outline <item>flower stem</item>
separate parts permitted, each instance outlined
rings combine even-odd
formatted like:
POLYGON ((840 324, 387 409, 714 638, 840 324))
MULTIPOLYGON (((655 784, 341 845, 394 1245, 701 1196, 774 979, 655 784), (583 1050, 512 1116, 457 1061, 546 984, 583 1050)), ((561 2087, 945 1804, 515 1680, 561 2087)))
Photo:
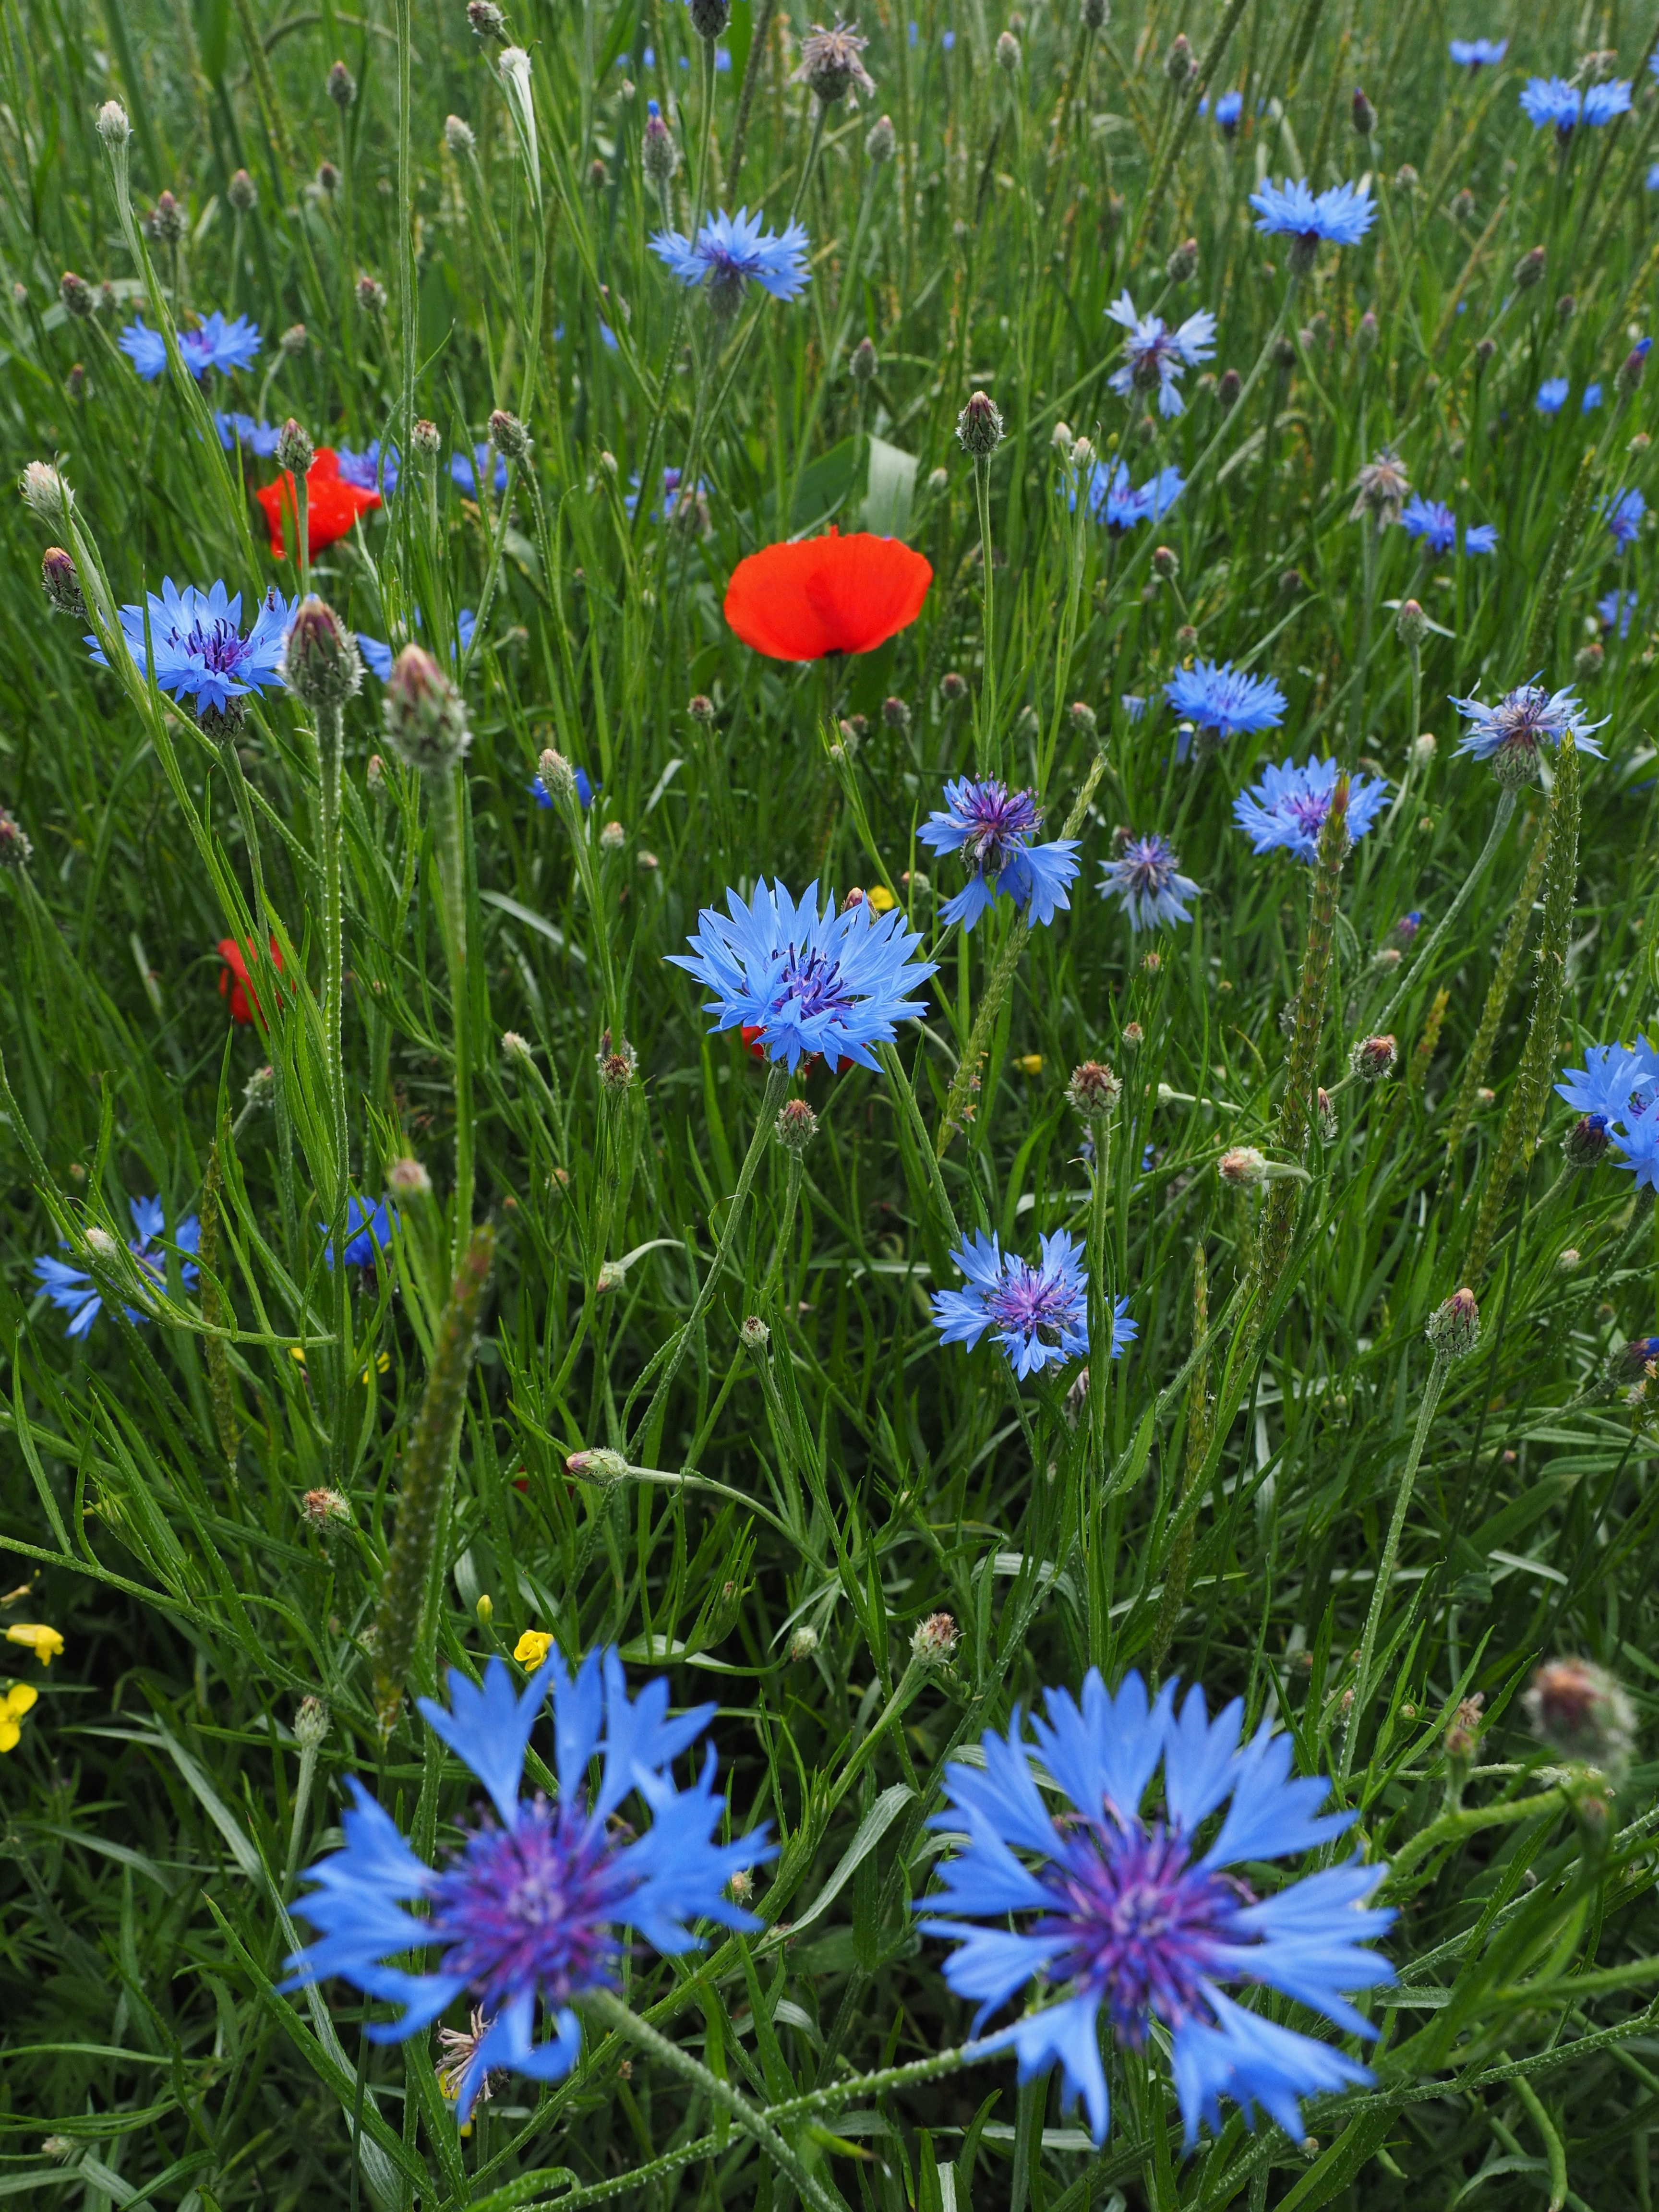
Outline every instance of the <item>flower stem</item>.
POLYGON ((1406 994, 1418 979, 1426 974, 1430 958, 1458 916, 1486 870, 1514 813, 1517 793, 1512 789, 1503 789, 1486 842, 1449 908, 1434 928, 1407 975, 1398 987, 1374 1024, 1376 1033, 1387 1033, 1406 994))
POLYGON ((1350 1771, 1360 1719, 1367 1706, 1371 1668, 1381 1621, 1397 1559, 1403 1528, 1425 1445, 1451 1362, 1444 1353, 1437 1353, 1424 1391, 1415 1429, 1398 1487, 1393 1515, 1377 1571, 1361 1643, 1352 1703, 1346 1717, 1339 1770, 1340 1778, 1346 1783, 1350 1771))
POLYGON ((439 911, 450 985, 456 1110, 454 1210, 452 1236, 452 1267, 459 1274, 471 1235, 475 1170, 471 1056, 471 1030, 465 878, 461 821, 461 770, 459 765, 430 778, 431 815, 439 878, 439 911))
POLYGON ((977 766, 981 776, 992 771, 996 716, 995 640, 993 586, 993 554, 989 493, 989 457, 977 457, 975 463, 975 480, 981 533, 983 635, 983 660, 979 712, 975 726, 977 766))
POLYGON ((649 2052, 653 2057, 694 2084, 716 2108, 726 2114, 788 2179, 814 2212, 841 2212, 836 2199, 808 2170, 794 2150, 751 2103, 680 2046, 634 2014, 619 1996, 608 1990, 595 1990, 582 2000, 586 2009, 609 2029, 649 2052))

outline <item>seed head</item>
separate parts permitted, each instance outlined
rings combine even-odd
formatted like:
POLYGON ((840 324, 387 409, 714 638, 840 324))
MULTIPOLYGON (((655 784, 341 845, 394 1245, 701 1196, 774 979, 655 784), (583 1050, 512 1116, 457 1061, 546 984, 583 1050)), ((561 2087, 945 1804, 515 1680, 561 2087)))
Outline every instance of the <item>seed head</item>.
POLYGON ((866 138, 866 156, 873 163, 879 165, 893 158, 896 146, 896 131, 890 117, 883 114, 872 127, 866 138))
POLYGON ((315 447, 309 435, 296 419, 290 416, 283 423, 278 432, 275 454, 279 468, 291 471, 297 477, 307 477, 315 459, 315 447))
POLYGON ((1350 1055, 1350 1073, 1367 1082, 1384 1079, 1393 1073, 1398 1058, 1396 1040, 1391 1034, 1367 1037, 1355 1045, 1350 1055))
POLYGON ((929 1615, 917 1625, 911 1640, 911 1650, 914 1658, 924 1665, 949 1665, 958 1640, 958 1632, 953 1616, 947 1612, 940 1611, 929 1615))
POLYGON ((1267 1180, 1268 1164, 1265 1156, 1259 1149, 1249 1146, 1236 1146, 1224 1152, 1218 1162, 1218 1174, 1224 1182, 1233 1188, 1246 1188, 1267 1180))
POLYGON ((1530 1724, 1540 1741, 1564 1756, 1591 1765, 1614 1779, 1621 1778, 1635 1741, 1635 1714, 1628 1696, 1613 1676, 1587 1659, 1566 1658, 1548 1662, 1538 1670, 1522 1701, 1530 1724))
POLYGON ((745 1905, 753 1893, 753 1876, 749 1869, 738 1869, 730 1877, 728 1886, 733 1902, 740 1905, 745 1905))
POLYGON ((792 1662, 797 1662, 810 1659, 820 1646, 818 1632, 809 1626, 803 1626, 796 1630, 791 1637, 787 1650, 787 1658, 792 1662))
POLYGON ((430 654, 413 642, 399 652, 386 685, 384 710, 387 741, 408 766, 422 772, 445 771, 459 761, 471 742, 465 706, 453 684, 430 654))
POLYGON ((48 523, 60 523, 74 507, 74 496, 55 467, 43 461, 32 461, 26 465, 19 481, 19 491, 25 502, 40 519, 48 523))
POLYGON ((1439 1356, 1453 1362, 1463 1358, 1475 1349, 1480 1337, 1480 1310, 1473 1290, 1466 1285, 1456 1291, 1437 1308, 1425 1327, 1425 1335, 1432 1350, 1439 1356))
POLYGON ((1066 1094, 1074 1109, 1087 1119, 1105 1120, 1113 1113, 1121 1093, 1121 1085, 1108 1062, 1089 1060, 1075 1066, 1069 1079, 1066 1094))
POLYGON ((432 1181, 429 1173, 422 1162, 410 1156, 402 1156, 389 1164, 386 1177, 387 1188, 401 1200, 409 1200, 428 1197, 432 1191, 432 1181))
POLYGON ((995 452, 1004 435, 1003 418, 992 399, 982 391, 975 392, 959 415, 957 434, 963 450, 977 460, 987 459, 995 452))
POLYGON ((756 1352, 763 1352, 769 1343, 769 1328, 763 1320, 757 1316, 750 1315, 745 1317, 739 1328, 740 1340, 746 1350, 756 1352))
POLYGON ((326 1704, 313 1695, 307 1695, 301 1701, 296 1711, 293 1724, 293 1734, 302 1752, 317 1750, 328 1734, 331 1724, 330 1711, 326 1704))
POLYGON ((71 556, 63 547, 50 546, 42 557, 42 583, 46 596, 54 611, 84 620, 87 611, 76 565, 71 556))
POLYGON ((337 59, 327 72, 326 87, 328 98, 343 112, 353 106, 357 95, 357 85, 354 76, 343 61, 337 59))
POLYGON ((1358 135, 1363 139, 1369 138, 1374 128, 1376 118, 1375 107, 1362 88, 1357 88, 1352 97, 1351 112, 1353 126, 1358 135))
POLYGON ((368 273, 359 273, 354 289, 356 303, 360 312, 377 318, 383 313, 387 303, 387 294, 384 285, 368 273))
MULTIPOLYGON (((853 88, 867 95, 876 88, 860 58, 869 41, 857 31, 856 26, 837 18, 829 30, 815 23, 800 47, 800 63, 790 81, 805 84, 820 104, 826 106, 843 100, 853 88)), ((700 0, 691 0, 694 20, 700 0)))
POLYGON ((799 1157, 804 1154, 816 1133, 817 1122, 816 1115, 804 1099, 790 1099, 779 1110, 775 1124, 775 1137, 785 1150, 799 1157))
POLYGON ((331 608, 314 593, 303 600, 296 611, 284 642, 282 673, 286 684, 305 704, 313 708, 340 707, 359 690, 362 676, 362 660, 354 635, 344 628, 331 608))
POLYGON ((1410 485, 1407 470, 1398 453, 1391 447, 1382 446, 1359 468, 1355 482, 1355 499, 1350 512, 1350 520, 1371 517, 1379 532, 1399 520, 1410 485))
POLYGON ((112 149, 124 145, 131 134, 127 112, 118 101, 111 99, 101 106, 96 117, 96 128, 102 142, 112 149))
POLYGON ((1525 290, 1535 286, 1544 276, 1547 258, 1545 248, 1538 245, 1520 258, 1515 267, 1512 280, 1517 289, 1525 290))
POLYGON ((301 1514, 307 1525, 319 1532, 328 1533, 340 1527, 352 1525, 354 1516, 349 1500, 337 1490, 316 1487, 305 1492, 301 1500, 301 1514))

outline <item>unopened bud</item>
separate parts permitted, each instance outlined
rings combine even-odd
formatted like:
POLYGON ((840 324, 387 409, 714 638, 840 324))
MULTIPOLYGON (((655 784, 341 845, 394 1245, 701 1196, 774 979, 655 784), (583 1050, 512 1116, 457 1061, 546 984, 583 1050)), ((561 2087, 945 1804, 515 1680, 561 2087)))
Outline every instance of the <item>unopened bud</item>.
POLYGON ((878 373, 878 359, 872 339, 866 334, 854 350, 848 363, 849 373, 854 381, 860 385, 868 385, 878 373))
POLYGON ((1237 368, 1230 368, 1224 371, 1218 381, 1216 388, 1217 401, 1224 410, 1230 410, 1237 402, 1242 388, 1242 380, 1237 368))
POLYGON ((317 1532, 327 1534, 343 1526, 349 1526, 355 1518, 349 1503, 341 1492, 330 1488, 315 1488, 304 1492, 301 1505, 301 1516, 317 1532))
POLYGON ((809 1659, 817 1651, 820 1639, 817 1632, 809 1626, 803 1626, 794 1632, 787 1648, 787 1656, 790 1662, 798 1662, 809 1659))
POLYGON ((387 301, 387 294, 384 285, 367 273, 359 273, 354 289, 354 295, 357 307, 363 314, 377 317, 384 313, 387 301))
POLYGON ((124 145, 131 134, 127 112, 118 101, 111 99, 101 106, 96 117, 96 128, 102 142, 111 149, 124 145))
POLYGON ((679 149, 654 100, 648 103, 647 117, 642 135, 641 162, 647 178, 660 189, 672 179, 679 164, 679 149))
POLYGON ((977 460, 988 459, 995 452, 1004 435, 1003 418, 989 396, 981 390, 973 393, 959 416, 957 433, 962 449, 977 460))
POLYGON ((1105 27, 1109 20, 1110 13, 1109 0, 1082 0, 1081 18, 1085 29, 1097 33, 1105 27))
POLYGON ((527 459, 533 444, 526 427, 517 416, 504 410, 496 410, 489 416, 487 427, 489 442, 508 462, 521 463, 527 459))
POLYGON ((356 80, 343 61, 337 59, 329 69, 326 82, 326 89, 329 99, 343 112, 350 108, 356 101, 357 92, 356 80))
POLYGON ((1142 1025, 1134 1020, 1124 1024, 1121 1035, 1121 1042, 1126 1049, 1134 1051, 1144 1042, 1145 1034, 1142 1025))
POLYGON ((605 1448, 595 1448, 579 1451, 566 1456, 565 1471, 575 1479, 605 1487, 612 1486, 624 1479, 629 1472, 629 1463, 622 1453, 605 1448))
POLYGON ((1172 251, 1165 263, 1165 276, 1169 282, 1178 284, 1190 281, 1197 270, 1199 257, 1198 243, 1194 238, 1188 238, 1172 251))
POLYGON ((279 468, 290 471, 296 477, 307 477, 315 459, 315 447, 309 435, 295 418, 289 417, 278 431, 274 454, 279 468))
POLYGON ((525 1065, 532 1064, 532 1051, 528 1041, 519 1032, 510 1030, 503 1032, 501 1040, 501 1048, 503 1057, 511 1062, 525 1065))
POLYGON ((746 1350, 757 1352, 764 1351, 769 1343, 769 1328, 764 1321, 758 1316, 751 1315, 745 1317, 740 1325, 738 1333, 741 1342, 746 1350))
POLYGON ((422 1163, 411 1156, 403 1156, 392 1161, 387 1168, 386 1176, 387 1189, 402 1200, 423 1199, 431 1195, 432 1183, 429 1173, 422 1163))
POLYGON ((555 801, 572 799, 577 793, 574 769, 567 759, 555 749, 550 747, 544 750, 538 758, 538 775, 544 788, 555 801))
POLYGON ((1409 650, 1419 647, 1427 631, 1427 618, 1420 604, 1414 599, 1407 599, 1401 603, 1397 612, 1395 625, 1396 635, 1401 643, 1409 650))
POLYGON ((410 428, 410 445, 415 454, 424 460, 434 458, 441 449, 441 436, 435 424, 425 418, 417 418, 410 428))
POLYGON ((1412 765, 1420 770, 1426 768, 1433 759, 1437 750, 1437 741, 1432 732, 1424 732, 1413 740, 1411 749, 1412 765))
POLYGON ((73 557, 64 549, 58 546, 48 547, 42 559, 42 582, 46 596, 54 610, 76 618, 86 618, 86 606, 73 557))
POLYGON ((1475 1350, 1480 1336, 1480 1311, 1474 1291, 1466 1285, 1443 1301, 1430 1317, 1425 1333, 1431 1349, 1440 1357, 1449 1361, 1459 1360, 1475 1350))
POLYGON ((942 1611, 929 1615, 917 1625, 911 1640, 911 1650, 914 1658, 924 1665, 948 1665, 958 1640, 958 1632, 953 1615, 942 1611))
POLYGON ((493 0, 468 0, 466 13, 470 26, 477 37, 506 44, 506 27, 504 12, 493 0))
POLYGON ((27 866, 32 856, 32 841, 8 810, 0 805, 0 870, 20 870, 27 866))
POLYGON ((1621 363, 1616 375, 1616 390, 1620 397, 1626 397, 1634 392, 1643 381, 1649 345, 1644 342, 1632 349, 1621 363))
POLYGON ((313 593, 300 604, 284 641, 282 673, 285 684, 305 704, 313 708, 340 707, 360 689, 363 662, 356 640, 325 601, 313 593))
POLYGON ((1190 43, 1184 33, 1178 33, 1171 43, 1164 64, 1165 75, 1172 85, 1178 89, 1185 86, 1196 67, 1190 43))
POLYGON ((26 465, 19 480, 19 492, 25 502, 40 519, 49 523, 61 522, 75 505, 73 495, 56 468, 42 461, 32 461, 26 465))
POLYGON ((599 841, 601 850, 607 853, 614 853, 622 850, 626 842, 626 833, 623 824, 619 821, 613 819, 605 823, 600 829, 599 841))
POLYGON ((444 143, 451 155, 458 159, 473 155, 476 151, 476 135, 468 123, 458 115, 451 114, 447 117, 444 127, 444 143))
POLYGON ((1152 557, 1152 568, 1159 578, 1167 581, 1174 581, 1179 575, 1180 565, 1177 555, 1170 547, 1160 545, 1155 549, 1152 557))
POLYGON ((911 720, 911 713, 908 705, 902 698, 896 696, 890 696, 882 702, 881 716, 884 726, 896 730, 908 729, 911 720))
POLYGON ((1112 1114, 1121 1094, 1121 1085, 1109 1063, 1091 1060, 1076 1066, 1067 1085, 1067 1096, 1074 1109, 1087 1119, 1105 1119, 1112 1114))
POLYGON ((940 693, 946 703, 953 704, 958 702, 966 696, 968 688, 965 679, 957 672, 946 672, 940 679, 940 693))
POLYGON ((452 768, 464 755, 471 739, 465 703, 453 684, 428 652, 411 642, 398 653, 386 688, 384 711, 387 740, 408 766, 425 773, 452 768))
POLYGON ((714 702, 706 695, 700 693, 693 696, 688 704, 687 712, 693 720, 706 726, 713 723, 715 714, 714 702))
POLYGON ((1357 134, 1363 138, 1369 138, 1376 122, 1376 109, 1362 88, 1357 88, 1353 94, 1351 110, 1352 124, 1357 134))
POLYGON ((1265 1156, 1257 1147, 1238 1146, 1229 1149, 1218 1161, 1218 1173, 1221 1180, 1231 1187, 1243 1188, 1262 1182, 1267 1179, 1268 1164, 1265 1156))
POLYGON ((872 162, 880 164, 893 159, 896 148, 896 130, 889 116, 882 115, 872 127, 866 138, 866 156, 872 162))
POLYGON ((1098 719, 1094 708, 1085 701, 1079 700, 1073 702, 1067 712, 1073 729, 1092 740, 1098 734, 1098 719))
POLYGON ((1529 1723, 1540 1741, 1563 1756, 1593 1765, 1616 1780, 1621 1777, 1635 1741, 1635 1714, 1629 1698, 1617 1680, 1602 1668, 1581 1657, 1553 1661, 1540 1668, 1522 1700, 1529 1723))
POLYGON ((227 196, 234 212, 241 216, 251 212, 258 204, 258 189, 249 173, 244 168, 240 168, 231 176, 227 187, 227 196))
POLYGON ((1379 336, 1379 327, 1375 313, 1368 308, 1360 319, 1355 332, 1355 344, 1361 356, 1368 356, 1376 349, 1379 336))
POLYGON ((1005 30, 1000 34, 995 49, 998 64, 1006 72, 1012 75, 1019 69, 1021 58, 1021 51, 1018 40, 1011 31, 1005 30))
POLYGON ((690 0, 690 11, 693 25, 699 36, 711 43, 724 33, 729 22, 731 11, 729 0, 690 0))
POLYGON ((1396 1039, 1391 1035, 1378 1035, 1365 1038, 1354 1046, 1350 1055, 1350 1072, 1362 1080, 1371 1081, 1384 1079, 1393 1073, 1398 1058, 1396 1039))
POLYGON ((1334 1142, 1340 1132, 1340 1126, 1333 1101, 1328 1091, 1322 1086, 1316 1091, 1316 1116, 1321 1142, 1328 1145, 1334 1142))
POLYGON ((301 1701, 296 1711, 293 1724, 293 1735, 302 1753, 317 1749, 328 1735, 331 1724, 329 1706, 315 1696, 307 1695, 301 1701))
POLYGON ((92 287, 75 272, 66 270, 60 278, 59 288, 60 298, 67 313, 76 319, 89 319, 95 311, 96 301, 92 287))
POLYGON ((785 1150, 798 1156, 803 1155, 816 1133, 817 1123, 817 1115, 805 1100, 791 1098, 779 1111, 775 1127, 776 1139, 785 1150))
POLYGON ((1539 245, 1531 249, 1518 260, 1513 271, 1513 281, 1517 289, 1525 290, 1533 287, 1541 281, 1545 272, 1547 258, 1545 248, 1539 245))
POLYGON ((286 357, 295 358, 305 351, 308 343, 308 332, 306 325, 297 323, 284 329, 278 339, 279 349, 286 357))

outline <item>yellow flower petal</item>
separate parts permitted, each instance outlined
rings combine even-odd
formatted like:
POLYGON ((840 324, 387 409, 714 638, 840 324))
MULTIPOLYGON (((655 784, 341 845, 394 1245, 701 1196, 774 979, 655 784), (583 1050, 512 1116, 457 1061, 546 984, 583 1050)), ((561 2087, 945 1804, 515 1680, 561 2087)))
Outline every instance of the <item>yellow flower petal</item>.
POLYGON ((1043 1065, 1042 1055, 1033 1053, 1017 1057, 1015 1064, 1025 1075, 1034 1077, 1041 1073, 1043 1065))
POLYGON ((867 902, 872 909, 878 915, 891 910, 897 902, 893 894, 884 884, 878 884, 870 889, 867 894, 867 902))
POLYGON ((514 1649, 514 1658, 532 1672, 545 1662, 556 1641, 550 1633, 527 1629, 521 1635, 514 1649))
POLYGON ((6 1723, 13 1725, 32 1709, 38 1700, 38 1692, 31 1684, 21 1682, 12 1686, 3 1698, 0 1698, 0 1713, 6 1723))
POLYGON ((0 1708, 0 1754, 9 1753, 15 1748, 21 1739, 21 1730, 9 1714, 0 1708))
POLYGON ((7 1628, 6 1641, 32 1649, 45 1665, 62 1653, 64 1648, 63 1636, 56 1629, 46 1625, 19 1623, 7 1628))

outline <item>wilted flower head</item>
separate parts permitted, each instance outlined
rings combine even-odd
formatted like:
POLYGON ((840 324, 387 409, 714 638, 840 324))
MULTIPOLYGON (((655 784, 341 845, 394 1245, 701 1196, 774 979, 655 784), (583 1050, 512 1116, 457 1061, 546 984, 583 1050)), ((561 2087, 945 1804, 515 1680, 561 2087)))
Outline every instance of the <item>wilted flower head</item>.
POLYGON ((1603 724, 1587 722, 1571 688, 1551 693, 1537 684, 1517 686, 1492 706, 1473 698, 1452 700, 1469 724, 1456 752, 1488 763, 1500 782, 1512 787, 1530 781, 1535 775, 1540 747, 1546 743, 1554 745, 1570 731, 1578 751, 1601 758, 1602 750, 1589 734, 1603 724))
POLYGON ((1529 1723, 1540 1741, 1563 1756, 1593 1765, 1616 1780, 1621 1778, 1635 1741, 1636 1714, 1626 1692, 1610 1674, 1589 1661, 1577 1657, 1553 1661, 1540 1668, 1522 1700, 1529 1723))
POLYGON ((1195 313, 1173 330, 1158 314, 1139 315, 1127 288, 1104 312, 1126 331, 1123 363, 1108 378, 1109 387, 1121 397, 1157 392, 1159 411, 1167 417, 1180 415, 1183 404, 1178 384, 1186 367, 1212 357, 1217 319, 1206 310, 1195 313))
POLYGON ((1373 518, 1379 532, 1399 520, 1404 501, 1410 488, 1405 465, 1393 448, 1384 445, 1358 471, 1356 483, 1356 495, 1349 520, 1358 520, 1368 514, 1373 518))
POLYGON ((869 41, 851 24, 837 19, 828 31, 815 23, 800 46, 800 62, 791 81, 807 85, 817 100, 827 106, 841 100, 853 86, 867 95, 876 88, 860 58, 869 41))
POLYGON ((1119 898, 1133 929, 1188 922, 1191 917, 1186 902, 1199 895, 1199 884, 1179 872, 1179 860, 1168 841, 1157 832, 1127 838, 1115 859, 1102 863, 1100 895, 1119 898))

